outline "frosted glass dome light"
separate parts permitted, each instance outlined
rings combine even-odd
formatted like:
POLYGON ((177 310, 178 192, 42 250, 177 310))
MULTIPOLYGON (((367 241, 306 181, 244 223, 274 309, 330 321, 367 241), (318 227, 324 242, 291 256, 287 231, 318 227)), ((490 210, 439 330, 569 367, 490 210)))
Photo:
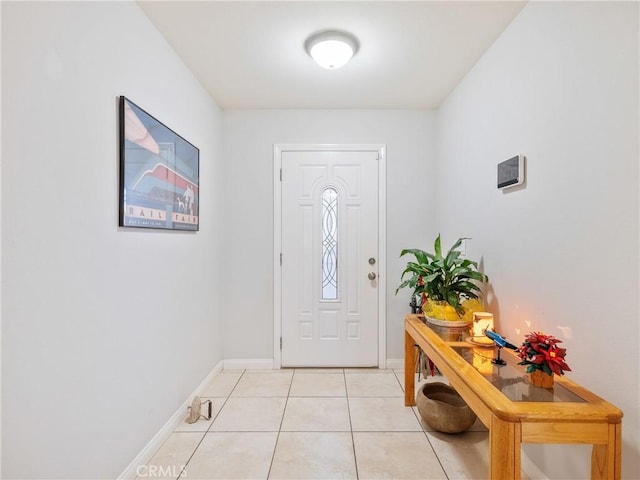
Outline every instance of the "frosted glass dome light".
POLYGON ((333 31, 324 31, 315 34, 308 38, 305 44, 305 48, 309 55, 321 66, 328 69, 336 69, 345 65, 358 50, 358 43, 356 38, 352 35, 345 32, 333 31))

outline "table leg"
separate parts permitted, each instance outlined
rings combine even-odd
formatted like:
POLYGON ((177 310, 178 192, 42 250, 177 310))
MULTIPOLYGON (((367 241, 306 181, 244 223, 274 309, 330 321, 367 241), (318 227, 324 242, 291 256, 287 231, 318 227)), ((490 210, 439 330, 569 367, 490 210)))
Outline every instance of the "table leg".
POLYGON ((492 480, 521 480, 521 429, 519 423, 505 421, 493 416, 491 420, 489 432, 490 463, 489 468, 489 478, 492 480))
POLYGON ((415 368, 417 357, 417 353, 414 340, 409 333, 405 330, 405 353, 404 376, 405 398, 405 406, 415 406, 415 368))
POLYGON ((593 445, 591 463, 591 480, 601 480, 605 479, 618 480, 621 478, 621 424, 609 424, 609 442, 605 445, 593 445))

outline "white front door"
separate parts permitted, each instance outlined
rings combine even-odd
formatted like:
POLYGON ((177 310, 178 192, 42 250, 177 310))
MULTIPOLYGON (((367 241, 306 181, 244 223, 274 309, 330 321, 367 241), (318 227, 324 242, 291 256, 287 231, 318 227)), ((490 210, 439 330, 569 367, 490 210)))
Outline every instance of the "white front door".
POLYGON ((378 186, 379 164, 377 151, 283 151, 281 157, 282 172, 281 193, 282 234, 281 301, 282 367, 300 366, 317 367, 345 366, 360 367, 378 365, 379 320, 378 315, 378 186))

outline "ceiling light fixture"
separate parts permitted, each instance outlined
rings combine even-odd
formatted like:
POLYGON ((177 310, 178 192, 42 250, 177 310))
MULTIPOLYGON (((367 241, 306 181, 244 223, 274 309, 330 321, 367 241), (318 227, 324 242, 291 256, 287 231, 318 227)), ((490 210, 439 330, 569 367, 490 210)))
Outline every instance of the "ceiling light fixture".
POLYGON ((352 35, 348 33, 334 30, 329 30, 315 33, 307 39, 305 43, 305 48, 308 54, 321 66, 328 69, 336 69, 341 67, 347 63, 357 51, 359 46, 357 39, 352 35))

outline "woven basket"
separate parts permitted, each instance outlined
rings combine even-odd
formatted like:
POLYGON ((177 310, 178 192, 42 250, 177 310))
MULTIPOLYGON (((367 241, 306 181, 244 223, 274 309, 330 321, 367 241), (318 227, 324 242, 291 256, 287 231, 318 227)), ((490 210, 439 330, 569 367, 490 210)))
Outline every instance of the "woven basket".
POLYGON ((419 412, 424 421, 434 430, 446 433, 459 433, 465 431, 473 425, 476 419, 476 415, 457 392, 450 386, 440 382, 430 382, 422 385, 418 391, 416 400, 416 404, 419 412))

